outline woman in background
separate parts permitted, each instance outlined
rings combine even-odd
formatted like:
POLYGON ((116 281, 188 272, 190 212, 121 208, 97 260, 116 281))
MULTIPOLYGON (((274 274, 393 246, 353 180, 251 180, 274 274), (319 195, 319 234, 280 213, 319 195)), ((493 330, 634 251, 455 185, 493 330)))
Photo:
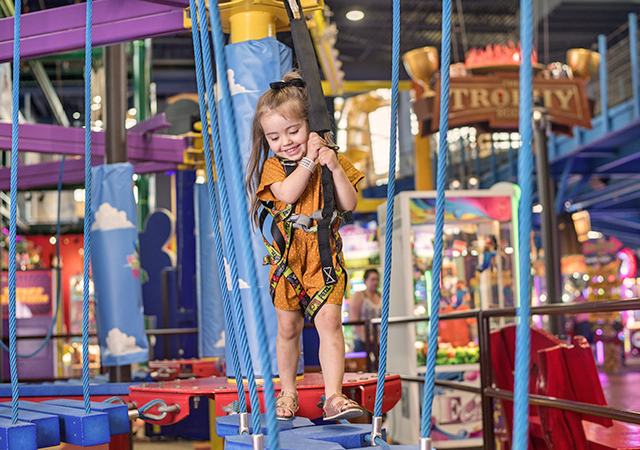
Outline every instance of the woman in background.
MULTIPOLYGON (((356 292, 349 301, 349 320, 353 321, 360 320, 372 320, 370 319, 381 317, 382 299, 381 295, 378 291, 379 285, 379 272, 375 269, 368 269, 364 275, 365 290, 356 292)), ((354 326, 354 352, 366 351, 366 334, 364 325, 354 326)), ((368 339, 373 342, 373 337, 371 334, 368 339)))

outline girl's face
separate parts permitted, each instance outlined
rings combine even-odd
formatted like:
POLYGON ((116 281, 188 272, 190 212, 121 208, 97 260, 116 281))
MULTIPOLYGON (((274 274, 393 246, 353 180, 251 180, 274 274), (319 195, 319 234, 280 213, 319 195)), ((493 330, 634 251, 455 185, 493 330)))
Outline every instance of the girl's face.
POLYGON ((261 119, 260 122, 268 143, 276 156, 293 161, 299 161, 307 154, 307 142, 309 135, 309 129, 307 121, 303 119, 288 119, 276 112, 264 115, 261 119))

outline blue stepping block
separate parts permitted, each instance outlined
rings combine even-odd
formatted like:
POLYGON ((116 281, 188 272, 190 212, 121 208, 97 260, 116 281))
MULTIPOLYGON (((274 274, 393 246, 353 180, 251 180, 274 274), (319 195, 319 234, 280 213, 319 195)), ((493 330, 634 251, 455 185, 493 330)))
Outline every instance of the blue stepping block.
MULTIPOLYGON (((302 438, 295 436, 284 436, 280 435, 280 450, 307 450, 319 448, 323 450, 334 450, 345 449, 341 445, 330 442, 321 442, 317 440, 302 438)), ((241 436, 232 436, 225 438, 225 450, 240 450, 253 449, 251 435, 243 435, 241 436)), ((269 445, 269 436, 264 435, 264 441, 265 449, 271 448, 269 445)))
MULTIPOLYGON (((215 430, 218 437, 237 436, 239 428, 239 414, 233 414, 231 415, 217 417, 215 430)), ((300 417, 296 417, 292 420, 288 421, 278 421, 279 430, 282 431, 302 427, 314 426, 313 422, 306 418, 300 417)), ((261 415, 262 434, 267 434, 267 422, 265 413, 261 415)), ((253 425, 252 423, 251 414, 248 414, 248 420, 250 432, 253 435, 253 425)))
MULTIPOLYGON (((18 421, 20 422, 33 423, 36 428, 37 444, 38 448, 56 446, 60 445, 60 430, 59 421, 57 416, 35 412, 19 410, 18 421)), ((0 405, 0 418, 12 420, 12 408, 7 406, 0 405)))
MULTIPOLYGON (((121 404, 98 402, 94 402, 90 402, 91 411, 106 413, 109 417, 109 427, 111 436, 124 434, 128 434, 130 431, 130 424, 127 405, 121 404)), ((85 401, 68 399, 55 399, 42 402, 42 403, 67 407, 84 410, 85 409, 84 402, 85 401)))
MULTIPOLYGON (((308 439, 318 441, 322 441, 322 446, 325 443, 335 443, 341 445, 344 449, 367 447, 371 445, 365 440, 365 436, 370 436, 372 429, 371 424, 334 424, 332 425, 323 425, 311 427, 298 428, 284 431, 279 435, 283 438, 308 439)), ((386 440, 386 430, 382 429, 382 438, 386 440)), ((316 446, 321 443, 316 442, 316 446)))
MULTIPOLYGON (((19 409, 29 411, 44 413, 58 416, 60 429, 61 441, 71 444, 86 447, 94 445, 106 444, 110 442, 109 424, 109 416, 105 413, 94 412, 87 414, 82 410, 78 409, 25 401, 21 400, 19 403, 19 409)), ((2 404, 10 406, 12 402, 7 402, 2 404)))
POLYGON ((37 450, 36 424, 20 422, 13 424, 11 419, 0 418, 0 450, 37 450))

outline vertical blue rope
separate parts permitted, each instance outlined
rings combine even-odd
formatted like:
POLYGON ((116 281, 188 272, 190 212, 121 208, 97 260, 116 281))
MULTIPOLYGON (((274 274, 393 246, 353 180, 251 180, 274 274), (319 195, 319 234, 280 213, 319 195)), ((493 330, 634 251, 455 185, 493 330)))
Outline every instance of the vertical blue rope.
MULTIPOLYGON (((252 246, 251 228, 247 214, 240 214, 238 225, 244 260, 247 265, 252 302, 264 380, 264 395, 269 441, 269 448, 273 450, 280 450, 279 435, 274 397, 274 389, 271 371, 268 343, 262 308, 261 299, 252 246)), ((230 156, 232 161, 231 176, 235 199, 239 211, 248 212, 249 210, 246 198, 242 170, 243 165, 239 147, 228 79, 224 40, 217 0, 211 0, 209 4, 209 14, 211 25, 215 58, 218 71, 218 82, 221 87, 221 121, 223 128, 229 132, 230 156)), ((260 425, 259 414, 251 414, 254 422, 254 430, 262 430, 256 424, 260 425)), ((236 265, 235 253, 231 251, 230 265, 236 265)), ((254 402, 252 397, 253 411, 259 412, 259 405, 254 402)), ((216 162, 223 159, 216 154, 216 162)))
MULTIPOLYGON (((202 49, 200 35, 198 29, 198 22, 202 19, 203 24, 199 28, 208 39, 206 16, 206 9, 204 16, 198 14, 196 0, 190 0, 192 30, 196 68, 196 76, 203 141, 205 152, 207 179, 216 253, 226 326, 226 341, 230 346, 230 351, 237 385, 240 408, 240 412, 246 412, 247 408, 244 390, 240 388, 244 384, 235 336, 235 330, 230 301, 224 261, 224 251, 222 243, 219 222, 219 214, 217 206, 211 151, 211 142, 207 117, 207 105, 205 88, 204 71, 202 60, 202 49)), ((216 129, 214 133, 218 134, 217 121, 211 120, 211 127, 216 129)), ((220 147, 219 137, 214 144, 220 147)), ((215 111, 215 104, 213 100, 211 107, 215 111)), ((209 42, 207 38, 207 50, 209 47, 209 42)), ((210 56, 208 67, 211 67, 210 56)))
POLYGON ((17 232, 16 228, 17 216, 17 178, 18 162, 19 106, 20 47, 20 26, 22 2, 15 0, 13 56, 12 107, 12 139, 10 185, 10 222, 9 245, 9 272, 8 277, 9 299, 9 341, 10 371, 12 391, 12 424, 17 423, 18 417, 19 391, 18 386, 17 359, 16 324, 16 246, 17 232))
MULTIPOLYGON (((252 418, 254 434, 261 434, 262 430, 259 404, 259 397, 246 330, 241 295, 239 287, 237 262, 235 254, 234 237, 234 229, 230 214, 229 201, 226 189, 226 178, 219 131, 217 110, 216 110, 215 100, 208 103, 213 143, 214 159, 217 165, 218 182, 223 222, 223 235, 228 256, 232 289, 232 304, 238 329, 240 345, 240 352, 242 356, 249 390, 250 401, 253 406, 252 411, 252 418)), ((206 89, 210 94, 212 101, 215 97, 213 74, 213 65, 211 59, 210 37, 208 31, 208 27, 200 27, 200 35, 202 48, 207 50, 203 51, 206 89)), ((202 1, 198 6, 198 16, 207 17, 206 5, 202 1)), ((239 384, 238 391, 242 389, 243 384, 239 384)), ((224 260, 223 265, 219 270, 224 270, 224 260)), ((223 289, 228 285, 225 281, 223 289)))
POLYGON ((92 179, 91 168, 91 85, 92 47, 92 0, 87 0, 86 15, 85 58, 85 204, 84 227, 83 284, 82 354, 82 372, 84 407, 87 414, 91 412, 89 389, 89 354, 88 350, 89 344, 89 294, 91 249, 90 242, 91 212, 91 183, 92 179))
POLYGON ((532 147, 533 133, 532 118, 533 96, 533 70, 531 61, 533 48, 533 7, 532 0, 520 0, 521 50, 519 92, 519 130, 523 143, 518 152, 518 181, 521 191, 519 207, 519 239, 520 269, 519 304, 517 308, 516 345, 514 384, 514 424, 512 448, 518 450, 526 450, 528 446, 528 410, 530 347, 530 237, 532 225, 532 170, 534 166, 532 147))
POLYGON ((395 195, 396 155, 398 119, 398 96, 400 49, 400 0, 393 0, 393 36, 392 59, 392 88, 389 160, 387 194, 387 205, 385 239, 383 294, 382 298, 380 350, 374 416, 381 417, 385 383, 385 376, 387 365, 387 352, 389 305, 392 260, 393 216, 395 195))
POLYGON ((437 191, 435 211, 436 219, 436 227, 434 245, 432 300, 430 314, 430 326, 427 357, 421 421, 421 437, 428 439, 431 435, 431 422, 434 393, 435 366, 438 343, 439 305, 441 297, 441 281, 443 242, 443 236, 448 143, 447 136, 449 125, 450 58, 451 48, 451 26, 452 4, 451 0, 443 0, 442 29, 441 62, 440 112, 438 166, 436 187, 437 191))

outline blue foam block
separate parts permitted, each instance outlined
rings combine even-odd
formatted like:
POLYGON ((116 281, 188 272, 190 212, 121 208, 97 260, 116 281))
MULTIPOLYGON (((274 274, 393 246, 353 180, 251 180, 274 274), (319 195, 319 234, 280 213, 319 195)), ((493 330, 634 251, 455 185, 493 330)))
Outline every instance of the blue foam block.
MULTIPOLYGON (((23 410, 55 415, 58 416, 60 428, 61 440, 67 443, 84 447, 103 444, 110 442, 109 425, 109 416, 105 413, 94 412, 87 414, 82 410, 41 403, 30 402, 21 400, 18 407, 23 410)), ((5 405, 11 405, 10 401, 2 404, 5 405)))
POLYGON ((36 450, 37 448, 36 426, 32 423, 19 422, 13 425, 11 420, 0 418, 0 450, 36 450))
MULTIPOLYGON (((98 402, 90 402, 91 411, 107 413, 109 417, 109 427, 111 436, 124 434, 128 434, 130 431, 130 425, 127 405, 121 404, 98 402)), ((56 399, 42 402, 43 403, 67 407, 84 410, 84 401, 80 400, 64 399, 56 399)))
MULTIPOLYGON (((238 435, 239 425, 239 414, 233 414, 216 418, 216 436, 221 437, 234 436, 238 435)), ((315 426, 309 419, 301 417, 294 417, 294 419, 289 421, 278 421, 279 430, 281 431, 301 427, 315 426)), ((262 433, 267 434, 267 422, 265 414, 261 414, 262 433)), ((253 434, 253 425, 252 423, 251 414, 248 414, 248 418, 250 433, 253 434)))
MULTIPOLYGON (((341 445, 330 442, 321 442, 316 440, 301 438, 294 436, 280 436, 280 450, 308 450, 317 448, 321 448, 323 450, 334 450, 345 449, 341 445)), ((253 449, 251 435, 243 435, 241 436, 232 436, 225 438, 225 450, 240 450, 253 449)), ((264 448, 267 449, 271 448, 269 445, 269 436, 264 436, 264 448)))
MULTIPOLYGON (((365 439, 366 436, 371 434, 372 428, 371 424, 334 424, 330 425, 322 425, 311 427, 299 428, 283 431, 281 437, 290 437, 294 439, 307 439, 325 442, 337 443, 346 449, 351 448, 359 448, 371 445, 365 439)), ((386 430, 382 429, 382 438, 386 439, 386 430)))
MULTIPOLYGON (((37 446, 40 448, 55 446, 60 445, 60 430, 59 421, 57 416, 28 411, 19 410, 18 421, 32 423, 36 426, 37 446)), ((7 419, 12 419, 12 407, 0 405, 0 418, 7 419)))

